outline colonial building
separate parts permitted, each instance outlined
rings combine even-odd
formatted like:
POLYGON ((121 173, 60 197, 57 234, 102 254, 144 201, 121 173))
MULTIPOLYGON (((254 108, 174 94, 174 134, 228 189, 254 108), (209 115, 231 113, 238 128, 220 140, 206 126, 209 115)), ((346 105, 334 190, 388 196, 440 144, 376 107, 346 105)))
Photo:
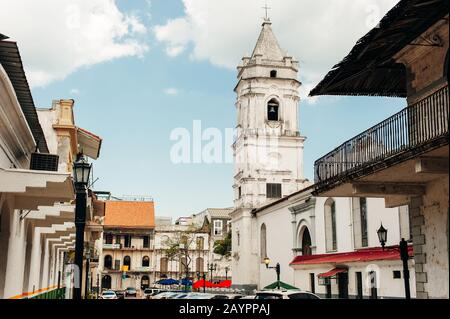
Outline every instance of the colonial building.
POLYGON ((210 252, 207 260, 212 269, 213 277, 214 282, 231 278, 231 256, 214 253, 214 246, 217 241, 225 239, 231 230, 231 219, 230 215, 234 208, 208 208, 201 212, 192 215, 193 223, 198 227, 209 230, 209 244, 210 252))
MULTIPOLYGON (((408 239, 410 238, 407 207, 389 209, 384 207, 384 200, 374 198, 329 198, 312 196, 314 185, 254 211, 256 221, 259 232, 258 254, 260 263, 258 288, 263 288, 277 280, 274 270, 267 269, 263 261, 265 257, 269 257, 273 264, 280 263, 281 269, 281 281, 295 287, 315 293, 325 298, 397 298, 405 296, 402 272, 402 263, 398 249, 398 243, 402 237, 408 239), (382 250, 377 235, 377 230, 381 222, 390 231, 386 249, 382 250)), ((414 288, 414 263, 411 259, 409 266, 411 277, 411 287, 414 288)))
POLYGON ((104 207, 105 216, 103 226, 103 242, 101 250, 99 271, 101 272, 101 289, 114 289, 121 290, 130 287, 140 290, 150 286, 150 284, 153 280, 152 276, 155 233, 154 204, 151 200, 144 201, 118 200, 105 200, 104 207))
POLYGON ((88 133, 85 139, 79 138, 73 115, 73 100, 60 100, 59 105, 66 110, 52 113, 51 119, 45 118, 35 107, 23 67, 21 58, 16 42, 6 41, 7 37, 0 33, 0 298, 31 298, 41 295, 56 297, 58 288, 63 286, 63 262, 65 252, 73 248, 74 240, 74 206, 72 202, 75 197, 71 175, 73 157, 83 149, 92 149, 96 155, 86 154, 92 158, 98 158, 101 139, 88 133), (71 130, 72 134, 65 133, 71 130))
POLYGON ((416 288, 417 298, 449 298, 449 225, 448 150, 449 134, 448 128, 449 112, 448 78, 449 56, 449 2, 445 1, 402 0, 380 21, 379 25, 360 39, 345 59, 340 63, 311 91, 310 95, 355 95, 405 97, 408 104, 406 108, 339 146, 315 162, 316 195, 330 197, 367 196, 384 198, 387 207, 409 206, 414 252, 416 288))
POLYGON ((273 33, 270 20, 266 19, 263 23, 261 32, 251 56, 243 58, 238 70, 238 82, 235 88, 237 96, 236 106, 237 112, 237 139, 233 146, 235 163, 234 188, 234 210, 231 214, 233 226, 232 242, 233 250, 232 268, 233 272, 233 283, 236 288, 256 288, 258 281, 258 268, 259 262, 256 250, 258 231, 252 217, 252 210, 303 188, 305 183, 303 175, 303 143, 305 138, 300 135, 298 124, 298 104, 299 100, 298 89, 301 83, 297 80, 298 62, 282 51, 273 33))
POLYGON ((207 272, 207 265, 210 252, 210 238, 208 229, 196 226, 191 223, 182 225, 176 224, 168 224, 166 219, 161 224, 157 224, 155 231, 154 277, 156 280, 169 279, 181 280, 187 278, 190 280, 196 280, 199 275, 201 276, 207 272))

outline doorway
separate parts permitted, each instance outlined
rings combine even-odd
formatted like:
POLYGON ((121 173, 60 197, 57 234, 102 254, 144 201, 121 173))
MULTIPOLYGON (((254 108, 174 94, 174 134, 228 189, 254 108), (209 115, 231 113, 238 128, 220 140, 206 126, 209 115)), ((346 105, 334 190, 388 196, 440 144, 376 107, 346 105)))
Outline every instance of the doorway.
POLYGON ((341 272, 343 273, 339 273, 337 278, 338 282, 338 289, 339 295, 337 296, 341 299, 348 299, 348 273, 346 272, 341 272))
POLYGON ((101 285, 102 289, 111 289, 111 276, 107 275, 104 275, 102 278, 102 280, 101 285))

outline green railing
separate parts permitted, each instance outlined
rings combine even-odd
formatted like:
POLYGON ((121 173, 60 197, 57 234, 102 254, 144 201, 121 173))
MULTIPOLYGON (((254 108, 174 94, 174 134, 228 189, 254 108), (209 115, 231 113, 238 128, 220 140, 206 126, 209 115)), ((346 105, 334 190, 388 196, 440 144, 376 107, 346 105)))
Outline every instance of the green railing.
POLYGON ((52 291, 45 292, 34 296, 28 299, 64 299, 65 297, 65 287, 63 287, 63 288, 51 290, 52 291))

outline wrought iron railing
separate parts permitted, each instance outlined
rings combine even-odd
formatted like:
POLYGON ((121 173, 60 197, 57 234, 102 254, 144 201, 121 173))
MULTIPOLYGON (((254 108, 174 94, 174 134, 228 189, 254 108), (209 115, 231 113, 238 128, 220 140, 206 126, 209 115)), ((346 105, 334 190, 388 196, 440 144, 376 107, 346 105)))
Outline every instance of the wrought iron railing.
POLYGON ((426 150, 426 146, 433 146, 434 142, 443 139, 448 142, 449 101, 448 86, 445 86, 423 99, 409 106, 378 124, 349 140, 315 162, 315 181, 318 187, 338 181, 344 177, 380 162, 386 162, 387 159, 408 153, 414 154, 413 150, 426 150))

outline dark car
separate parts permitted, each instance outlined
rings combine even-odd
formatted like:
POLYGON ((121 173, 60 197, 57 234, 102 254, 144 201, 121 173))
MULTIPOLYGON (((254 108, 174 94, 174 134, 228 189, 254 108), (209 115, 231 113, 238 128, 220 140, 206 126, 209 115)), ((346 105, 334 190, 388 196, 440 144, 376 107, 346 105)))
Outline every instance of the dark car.
POLYGON ((137 296, 137 292, 135 288, 131 287, 128 287, 125 291, 125 296, 128 297, 135 297, 137 296))
POLYGON ((116 290, 115 292, 117 296, 118 299, 124 299, 125 297, 125 292, 121 290, 116 290))

